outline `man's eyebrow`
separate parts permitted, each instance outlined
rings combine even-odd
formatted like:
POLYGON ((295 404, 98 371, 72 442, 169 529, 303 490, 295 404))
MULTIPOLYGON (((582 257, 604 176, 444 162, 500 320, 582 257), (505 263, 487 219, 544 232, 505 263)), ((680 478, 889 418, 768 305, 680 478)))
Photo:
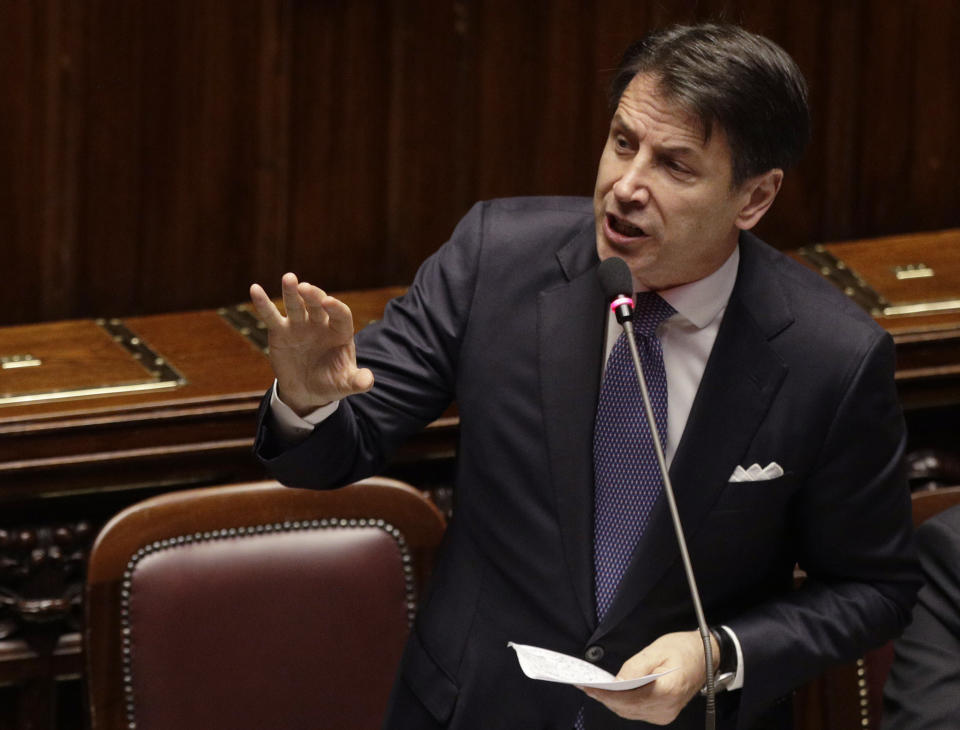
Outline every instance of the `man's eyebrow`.
POLYGON ((611 127, 616 126, 628 130, 632 131, 634 128, 632 124, 630 124, 626 118, 618 112, 613 115, 611 122, 611 127))
POLYGON ((657 145, 657 149, 662 153, 667 153, 680 156, 695 156, 699 154, 700 150, 693 146, 681 143, 672 144, 670 143, 659 145, 657 145))
MULTIPOLYGON (((672 143, 669 142, 655 147, 661 154, 665 153, 674 155, 689 156, 697 156, 703 151, 701 146, 680 142, 672 143)), ((628 118, 616 111, 611 120, 611 128, 617 128, 631 133, 635 133, 635 128, 628 118)))

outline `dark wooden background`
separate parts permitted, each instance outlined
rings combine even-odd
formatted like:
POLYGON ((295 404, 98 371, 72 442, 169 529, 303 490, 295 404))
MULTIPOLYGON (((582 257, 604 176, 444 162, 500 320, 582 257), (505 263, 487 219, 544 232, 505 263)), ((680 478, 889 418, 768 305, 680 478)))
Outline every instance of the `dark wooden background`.
POLYGON ((496 196, 545 193, 590 194, 607 122, 604 89, 624 45, 649 28, 674 21, 723 17, 768 35, 794 55, 810 81, 815 139, 802 166, 791 177, 759 232, 783 248, 821 241, 960 226, 960 3, 956 0, 773 0, 680 1, 609 0, 0 0, 0 323, 204 308, 242 301, 251 280, 266 282, 276 292, 278 275, 289 268, 333 290, 409 282, 419 262, 440 244, 473 201, 496 196))

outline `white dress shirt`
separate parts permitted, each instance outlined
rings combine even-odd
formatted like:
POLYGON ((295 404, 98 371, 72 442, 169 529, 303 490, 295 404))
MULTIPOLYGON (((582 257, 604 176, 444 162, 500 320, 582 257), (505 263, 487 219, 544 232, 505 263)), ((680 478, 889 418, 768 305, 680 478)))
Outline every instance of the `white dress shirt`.
MULTIPOLYGON (((739 259, 738 246, 721 267, 706 277, 694 282, 658 292, 677 312, 659 324, 657 332, 661 342, 667 382, 668 399, 666 461, 670 465, 683 432, 730 296, 735 284, 739 259)), ((622 329, 610 310, 607 327, 605 361, 622 329)))

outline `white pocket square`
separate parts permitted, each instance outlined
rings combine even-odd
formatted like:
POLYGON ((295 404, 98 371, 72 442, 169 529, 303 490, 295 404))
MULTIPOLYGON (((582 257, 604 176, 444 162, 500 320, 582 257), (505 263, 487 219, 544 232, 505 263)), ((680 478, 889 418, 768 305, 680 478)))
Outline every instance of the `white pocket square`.
POLYGON ((775 479, 783 476, 784 472, 781 466, 775 462, 772 462, 765 467, 760 467, 759 464, 755 463, 746 469, 738 465, 729 479, 730 482, 742 482, 761 481, 775 479))

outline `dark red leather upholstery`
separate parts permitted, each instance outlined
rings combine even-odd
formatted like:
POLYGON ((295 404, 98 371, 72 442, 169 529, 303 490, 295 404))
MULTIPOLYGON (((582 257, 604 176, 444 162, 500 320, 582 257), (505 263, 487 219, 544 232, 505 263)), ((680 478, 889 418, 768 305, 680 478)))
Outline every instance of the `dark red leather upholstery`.
POLYGON ((381 484, 353 486, 346 493, 296 493, 297 510, 287 505, 279 515, 271 501, 282 501, 297 491, 269 484, 182 493, 148 501, 119 516, 103 532, 91 557, 89 653, 93 727, 113 728, 135 724, 137 730, 263 729, 379 728, 415 605, 412 553, 423 554, 430 541, 435 548, 443 529, 442 519, 430 503, 411 487, 381 484), (368 499, 370 490, 380 490, 379 500, 404 502, 404 512, 385 516, 368 499), (219 503, 220 515, 206 529, 195 524, 203 513, 215 514, 219 503), (366 509, 342 509, 350 492, 366 509), (431 537, 414 536, 410 545, 402 535, 426 527, 431 537), (424 524, 394 526, 388 517, 424 524), (100 568, 102 558, 117 564, 109 571, 100 568))

